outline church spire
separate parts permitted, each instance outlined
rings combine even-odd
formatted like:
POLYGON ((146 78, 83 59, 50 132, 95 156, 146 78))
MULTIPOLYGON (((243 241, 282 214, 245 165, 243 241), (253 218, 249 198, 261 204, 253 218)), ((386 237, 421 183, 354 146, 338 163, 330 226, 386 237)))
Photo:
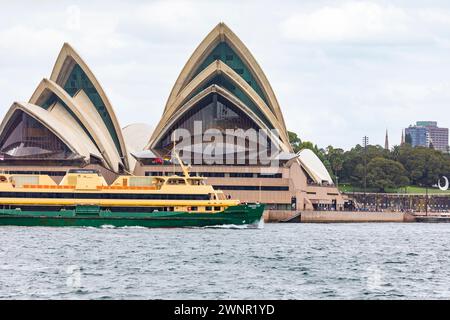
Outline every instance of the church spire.
POLYGON ((390 150, 389 145, 388 130, 386 130, 385 143, 385 150, 389 150, 389 148, 390 150))

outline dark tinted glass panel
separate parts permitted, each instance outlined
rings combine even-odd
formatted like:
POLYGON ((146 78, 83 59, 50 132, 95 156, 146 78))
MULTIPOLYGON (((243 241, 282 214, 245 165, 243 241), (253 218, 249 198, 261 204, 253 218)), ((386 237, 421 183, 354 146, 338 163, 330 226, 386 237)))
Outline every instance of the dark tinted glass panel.
POLYGON ((74 159, 80 157, 74 153, 54 134, 42 124, 38 121, 22 111, 16 111, 12 117, 0 140, 0 152, 8 156, 16 158, 39 159, 74 159))
POLYGON ((221 42, 215 47, 211 53, 206 58, 198 68, 194 74, 195 77, 199 73, 209 65, 215 60, 221 60, 238 73, 242 78, 248 82, 252 83, 251 85, 261 98, 267 103, 267 100, 261 88, 258 84, 249 68, 248 69, 244 62, 236 52, 225 42, 221 42))
POLYGON ((282 174, 281 173, 271 174, 264 174, 258 173, 257 177, 260 178, 282 178, 282 174))
POLYGON ((81 199, 135 199, 146 200, 150 199, 165 200, 209 200, 209 194, 132 194, 98 193, 68 193, 57 192, 53 193, 33 192, 0 192, 0 198, 57 198, 74 199, 72 198, 81 199))
POLYGON ((241 190, 256 191, 260 190, 263 191, 288 191, 290 187, 284 186, 235 186, 225 186, 215 185, 214 188, 220 190, 241 190))
POLYGON ((96 108, 96 109, 102 118, 110 134, 113 139, 119 153, 121 153, 120 143, 114 128, 113 122, 110 116, 100 95, 95 88, 84 72, 78 64, 76 64, 71 72, 69 78, 64 86, 65 91, 69 93, 73 97, 79 90, 83 90, 87 95, 96 108))
POLYGON ((261 110, 246 93, 237 87, 227 78, 222 75, 217 75, 208 81, 191 94, 186 101, 190 99, 196 95, 203 90, 215 84, 220 86, 233 94, 243 103, 255 113, 258 117, 262 121, 270 128, 274 128, 270 122, 266 117, 261 110))
POLYGON ((185 129, 194 134, 194 121, 201 121, 203 132, 209 129, 217 129, 224 133, 226 129, 244 129, 242 130, 252 129, 259 130, 258 125, 248 116, 235 106, 229 101, 218 94, 211 94, 200 101, 182 116, 160 142, 158 147, 162 149, 172 146, 171 138, 174 130, 180 128, 185 129))
POLYGON ((230 173, 229 176, 233 178, 253 178, 254 176, 254 174, 252 173, 230 173))
MULTIPOLYGON (((176 129, 186 129, 191 135, 191 141, 183 141, 183 146, 192 145, 198 145, 202 140, 204 149, 209 144, 210 138, 205 136, 199 136, 195 137, 194 134, 199 134, 194 129, 196 121, 201 123, 202 135, 209 129, 216 129, 222 133, 222 143, 232 145, 238 145, 237 148, 228 149, 221 145, 214 150, 222 154, 214 157, 222 158, 222 163, 229 165, 244 165, 255 164, 255 143, 261 151, 266 151, 262 149, 260 137, 258 137, 259 127, 251 118, 227 99, 216 93, 211 93, 193 106, 185 113, 180 118, 167 132, 159 142, 156 147, 159 154, 168 155, 173 147, 173 134, 176 129), (231 139, 225 136, 226 129, 247 131, 249 129, 253 129, 253 135, 231 139), (249 142, 252 137, 258 140, 249 142), (236 152, 240 148, 245 151, 236 152)), ((205 154, 199 161, 198 153, 191 152, 191 159, 185 157, 181 151, 182 160, 199 165, 202 160, 206 162, 210 161, 211 154, 205 154)), ((267 150, 271 154, 271 146, 269 138, 267 138, 267 150)))

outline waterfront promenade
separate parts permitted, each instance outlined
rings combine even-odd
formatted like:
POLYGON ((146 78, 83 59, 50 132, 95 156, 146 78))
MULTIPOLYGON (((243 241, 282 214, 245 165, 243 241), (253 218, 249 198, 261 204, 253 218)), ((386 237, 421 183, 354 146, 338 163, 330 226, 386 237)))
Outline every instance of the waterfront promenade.
POLYGON ((409 212, 389 211, 379 211, 375 212, 365 211, 305 211, 303 212, 287 211, 282 212, 266 211, 264 215, 264 220, 268 223, 288 222, 297 223, 361 223, 374 222, 374 223, 391 222, 450 222, 450 212, 445 213, 441 212, 419 212, 413 213, 409 212))

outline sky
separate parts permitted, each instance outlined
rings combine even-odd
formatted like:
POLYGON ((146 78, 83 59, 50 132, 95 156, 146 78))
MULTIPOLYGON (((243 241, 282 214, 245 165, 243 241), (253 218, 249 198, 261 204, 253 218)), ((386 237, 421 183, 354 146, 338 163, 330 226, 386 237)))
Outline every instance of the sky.
POLYGON ((113 106, 122 127, 137 122, 156 126, 161 116, 170 91, 181 70, 196 47, 217 23, 223 21, 235 32, 250 50, 266 74, 280 104, 288 130, 296 132, 302 140, 312 141, 320 147, 331 145, 347 149, 361 142, 364 135, 368 135, 370 143, 384 145, 385 133, 388 129, 391 146, 400 143, 401 130, 418 120, 436 120, 441 127, 450 127, 450 1, 335 1, 316 0, 306 1, 185 0, 142 1, 63 1, 59 0, 21 1, 0 0, 0 117, 2 118, 14 101, 28 101, 39 82, 50 75, 60 49, 65 41, 70 43, 83 58, 101 83, 113 106))

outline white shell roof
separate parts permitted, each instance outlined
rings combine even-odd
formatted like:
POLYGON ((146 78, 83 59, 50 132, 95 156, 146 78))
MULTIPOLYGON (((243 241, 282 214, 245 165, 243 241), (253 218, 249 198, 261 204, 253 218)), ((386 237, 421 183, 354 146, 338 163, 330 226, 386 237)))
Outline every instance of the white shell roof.
POLYGON ((10 109, 4 119, 0 128, 1 132, 9 121, 15 110, 20 109, 38 121, 50 130, 74 152, 88 159, 90 155, 89 145, 85 139, 89 139, 84 135, 81 136, 74 130, 73 126, 71 126, 57 118, 51 113, 41 107, 28 103, 15 102, 10 109))
MULTIPOLYGON (((151 136, 153 131, 152 127, 146 124, 142 123, 134 123, 136 124, 131 124, 123 128, 122 131, 123 138, 125 142, 126 148, 132 157, 129 157, 129 164, 130 168, 134 168, 136 163, 136 154, 141 155, 143 150, 147 144, 151 136)), ((137 156, 139 158, 141 157, 137 156)), ((145 158, 145 156, 142 157, 145 158)))
POLYGON ((300 161, 303 167, 308 173, 315 181, 315 182, 320 184, 324 182, 331 184, 333 184, 333 181, 328 171, 322 162, 318 157, 312 150, 308 149, 303 149, 297 153, 299 161, 300 161))
POLYGON ((131 154, 134 158, 139 159, 146 159, 159 158, 159 156, 154 154, 151 150, 143 150, 141 151, 131 152, 131 154))
POLYGON ((122 129, 122 131, 126 145, 130 153, 131 152, 137 152, 143 150, 147 144, 153 132, 153 128, 149 125, 142 123, 135 123, 127 126, 122 129))

